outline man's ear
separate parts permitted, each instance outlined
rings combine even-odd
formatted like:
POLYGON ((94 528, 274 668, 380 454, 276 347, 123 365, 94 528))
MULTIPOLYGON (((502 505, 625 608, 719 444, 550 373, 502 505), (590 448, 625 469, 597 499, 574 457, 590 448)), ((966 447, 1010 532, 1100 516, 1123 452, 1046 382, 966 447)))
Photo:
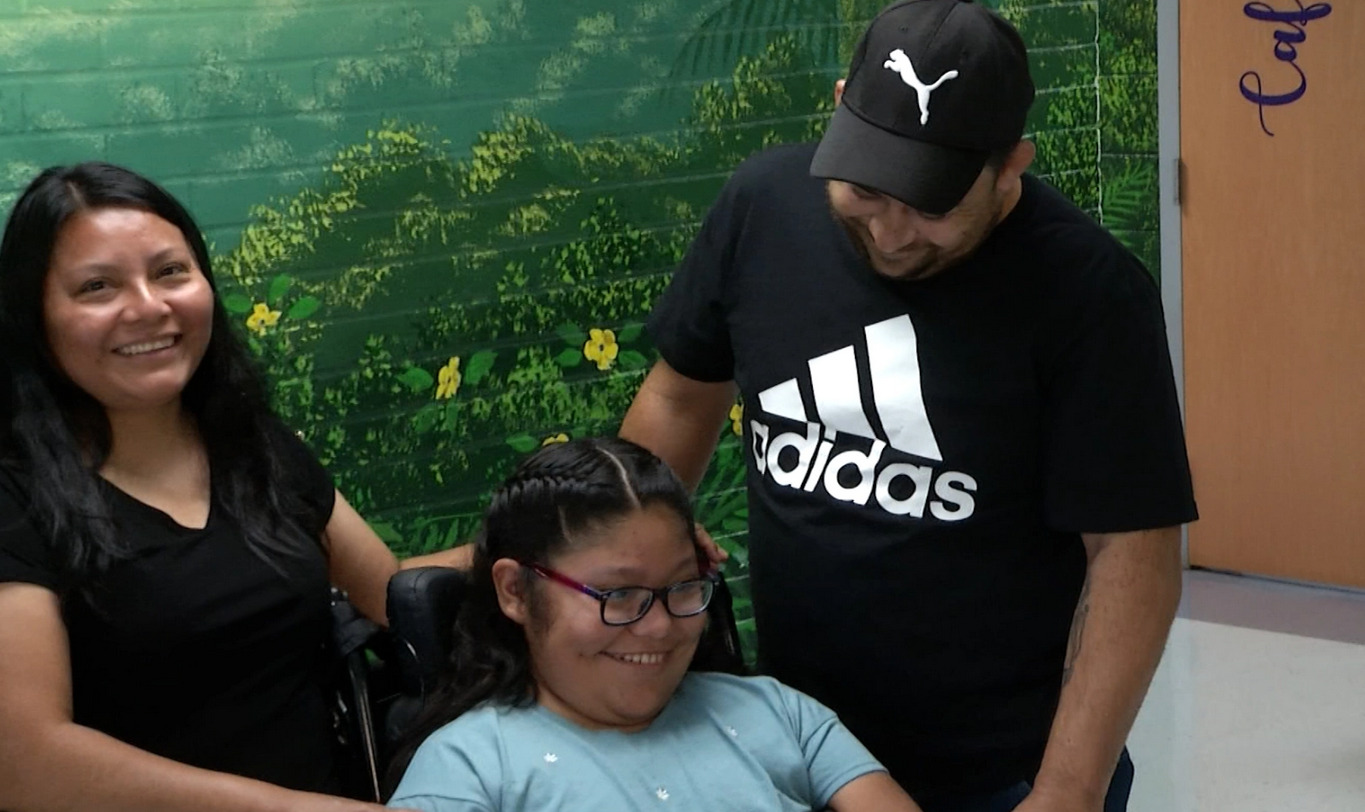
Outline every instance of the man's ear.
POLYGON ((1013 148, 1008 155, 998 174, 997 185, 1011 185, 1017 182, 1018 178, 1027 170, 1032 163, 1036 155, 1036 148, 1033 142, 1026 140, 1020 140, 1013 148))
POLYGON ((492 564, 492 579, 502 613, 517 624, 525 626, 529 615, 522 565, 512 559, 502 558, 492 564))
POLYGON ((834 100, 836 108, 840 104, 844 90, 846 80, 842 78, 836 81, 834 89, 834 100))

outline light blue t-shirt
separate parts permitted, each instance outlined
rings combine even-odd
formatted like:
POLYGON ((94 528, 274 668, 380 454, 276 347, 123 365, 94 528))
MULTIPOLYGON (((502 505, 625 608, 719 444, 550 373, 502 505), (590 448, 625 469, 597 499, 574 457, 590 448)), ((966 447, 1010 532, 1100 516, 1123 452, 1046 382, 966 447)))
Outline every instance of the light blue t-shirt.
POLYGON ((389 805, 431 812, 523 812, 657 810, 664 812, 807 812, 825 807, 835 792, 856 777, 884 769, 827 708, 804 694, 766 677, 744 678, 710 672, 687 674, 672 700, 647 729, 634 733, 587 730, 538 705, 521 709, 482 705, 436 731, 419 747, 389 805))

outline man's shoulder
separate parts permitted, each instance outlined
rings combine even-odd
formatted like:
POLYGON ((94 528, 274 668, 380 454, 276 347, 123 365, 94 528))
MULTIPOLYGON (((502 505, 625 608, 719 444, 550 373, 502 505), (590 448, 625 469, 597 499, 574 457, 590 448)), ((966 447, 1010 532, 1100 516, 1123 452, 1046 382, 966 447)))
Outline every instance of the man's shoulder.
POLYGON ((767 148, 744 159, 732 172, 714 203, 708 216, 711 222, 728 230, 728 234, 768 245, 776 243, 780 251, 791 232, 800 233, 823 222, 830 222, 822 181, 811 176, 809 168, 815 144, 787 144, 767 148))
POLYGON ((743 159, 730 178, 730 185, 745 190, 769 190, 775 187, 791 185, 809 185, 817 182, 809 175, 809 168, 816 146, 813 142, 772 146, 743 159))
POLYGON ((798 165, 805 175, 809 176, 809 167, 817 146, 814 142, 793 143, 773 145, 757 152, 742 161, 740 165, 741 169, 747 168, 751 171, 759 172, 777 168, 787 169, 798 165))
POLYGON ((1131 289, 1132 285, 1147 286, 1154 282, 1144 265, 1118 238, 1091 215, 1041 179, 1025 175, 1024 182, 1028 206, 1021 223, 1007 232, 1007 237, 1054 282, 1066 286, 1131 289))
POLYGON ((1025 199, 1029 202, 1026 217, 1027 228, 1021 230, 1021 234, 1029 238, 1057 243, 1064 247, 1074 247, 1099 252, 1122 249, 1121 243, 1106 230, 1097 219, 1044 180, 1032 175, 1025 175, 1023 179, 1025 199))

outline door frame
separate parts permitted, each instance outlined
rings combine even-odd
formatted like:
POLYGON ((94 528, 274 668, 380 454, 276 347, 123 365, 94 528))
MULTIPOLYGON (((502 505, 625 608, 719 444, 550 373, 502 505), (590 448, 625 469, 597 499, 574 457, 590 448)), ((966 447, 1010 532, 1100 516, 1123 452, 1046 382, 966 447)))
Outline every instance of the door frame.
MULTIPOLYGON (((1184 372, 1182 250, 1180 200, 1180 125, 1179 0, 1156 0, 1157 6, 1159 237, 1161 272, 1161 296, 1180 412, 1183 420, 1185 416, 1185 385, 1184 372)), ((1188 526, 1181 526, 1182 567, 1189 569, 1188 526)))

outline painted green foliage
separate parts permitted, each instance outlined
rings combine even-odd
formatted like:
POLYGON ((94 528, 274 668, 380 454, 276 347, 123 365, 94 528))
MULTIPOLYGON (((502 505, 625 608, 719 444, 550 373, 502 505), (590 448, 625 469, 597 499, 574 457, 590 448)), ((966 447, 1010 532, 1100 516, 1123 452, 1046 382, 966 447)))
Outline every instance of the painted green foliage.
MULTIPOLYGON (((159 65, 97 105, 79 93, 84 112, 18 109, 0 92, 0 136, 20 120, 43 137, 14 142, 0 181, 15 185, 41 164, 98 154, 165 177, 211 170, 222 177, 172 188, 208 218, 224 300, 272 379, 277 408, 309 441, 350 499, 400 555, 442 549, 470 538, 489 490, 518 457, 548 442, 614 431, 653 356, 642 323, 730 169, 765 145, 817 138, 857 35, 882 0, 641 0, 567 4, 520 0, 350 6, 344 20, 311 3, 263 0, 238 24, 216 26, 217 11, 196 15, 204 30, 144 32, 147 14, 101 19, 48 8, 66 0, 29 0, 51 41, 0 36, 0 55, 40 78, 91 43, 150 42, 148 60, 159 65), (277 52, 291 56, 263 73, 248 71, 228 55, 277 52), (93 128, 135 125, 141 130, 92 141, 75 126, 82 115, 93 128), (263 201, 240 226, 241 200, 263 201)), ((1128 240, 1155 240, 1154 0, 993 0, 1030 43, 1040 96, 1029 126, 1039 144, 1039 171, 1128 240)), ((753 634, 748 600, 742 405, 736 404, 699 493, 697 515, 733 556, 727 568, 744 634, 753 634)), ((142 12, 165 0, 125 0, 142 12)))
POLYGON ((1039 92, 1028 126, 1039 149, 1035 170, 1081 206, 1095 215, 1141 258, 1154 275, 1159 275, 1156 152, 1157 103, 1156 88, 1156 6, 1150 0, 1000 0, 998 10, 1016 24, 1031 50, 1031 66, 1039 92))
POLYGON ((1100 49, 1101 171, 1104 178, 1103 223, 1120 237, 1159 278, 1159 229, 1158 214, 1159 184, 1157 168, 1158 136, 1156 6, 1148 0, 1105 0, 1100 7, 1100 49))
MULTIPOLYGON (((729 167, 766 144, 811 138, 817 119, 773 117, 774 111, 820 110, 828 95, 826 83, 794 68, 794 46, 778 39, 755 58, 741 58, 730 83, 709 82, 697 89, 685 137, 569 141, 534 119, 510 114, 499 128, 481 135, 465 160, 454 160, 438 135, 425 126, 390 122, 334 157, 322 182, 255 211, 238 247, 219 259, 229 309, 238 316, 276 385, 276 404, 285 420, 302 431, 351 499, 400 555, 444 548, 468 538, 488 489, 519 456, 547 442, 614 431, 652 357, 642 324, 729 167)), ((744 548, 727 540, 743 533, 742 459, 729 426, 699 514, 736 555, 731 577, 743 575, 744 548)))
MULTIPOLYGON (((509 113, 497 128, 481 133, 462 161, 428 125, 390 121, 333 157, 320 183, 253 211, 253 221, 219 267, 238 284, 228 298, 277 383, 277 404, 285 418, 303 431, 350 497, 398 553, 438 550, 469 538, 489 486, 521 455, 547 442, 614 430, 652 356, 641 325, 728 169, 762 146, 817 136, 830 107, 831 55, 850 46, 848 33, 872 11, 849 1, 847 24, 827 25, 825 38, 767 36, 736 44, 721 34, 743 8, 725 7, 703 22, 673 67, 683 75, 712 72, 717 61, 735 60, 730 82, 707 81, 695 90, 682 136, 570 140, 534 117, 509 113)), ((1043 96, 1035 118, 1047 173, 1085 203, 1099 199, 1094 49, 1036 57, 1040 83, 1066 88, 1043 96)), ((699 497, 698 516, 732 553, 731 575, 747 633, 744 461, 738 438, 743 408, 737 403, 699 497)), ((1061 3, 1050 13, 1035 4, 1015 17, 1027 37, 1071 37, 1095 27, 1094 8, 1061 3)), ((809 4, 792 1, 787 13, 814 14, 809 4)))

